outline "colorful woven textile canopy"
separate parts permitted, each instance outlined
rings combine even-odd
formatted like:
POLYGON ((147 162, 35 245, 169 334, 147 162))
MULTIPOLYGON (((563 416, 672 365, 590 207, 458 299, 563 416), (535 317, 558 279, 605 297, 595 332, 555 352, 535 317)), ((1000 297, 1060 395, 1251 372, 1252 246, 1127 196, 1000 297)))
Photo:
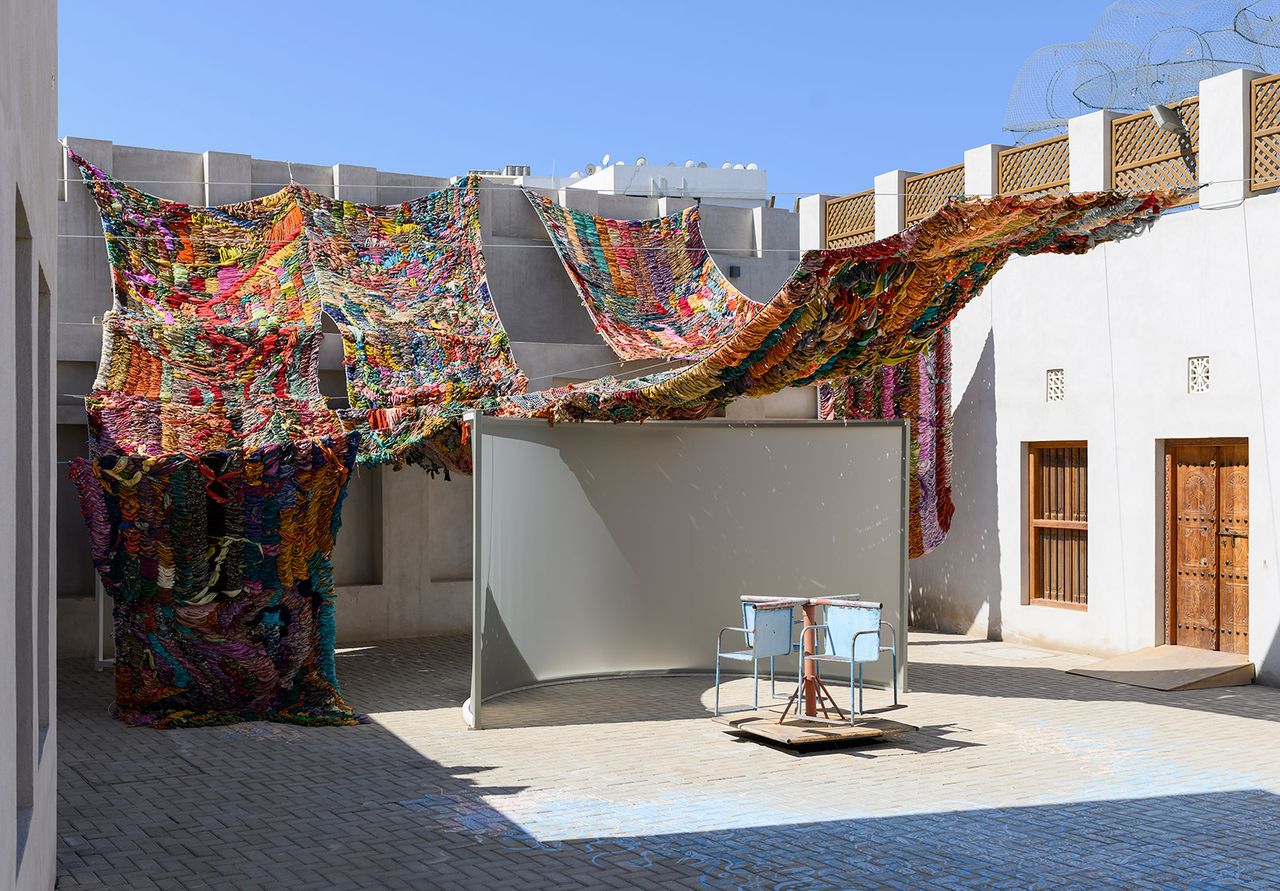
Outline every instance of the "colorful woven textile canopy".
MULTIPOLYGON (((282 407, 263 409, 246 396, 237 406, 210 387, 183 394, 160 388, 160 401, 187 423, 211 414, 214 426, 231 427, 228 445, 253 447, 286 438, 330 435, 334 424, 362 434, 362 463, 431 462, 433 456, 464 470, 467 462, 460 418, 468 411, 564 420, 630 420, 701 417, 739 396, 757 396, 857 374, 914 357, 1014 254, 1075 253, 1140 230, 1177 196, 1167 193, 1096 193, 1029 199, 1015 196, 956 201, 905 232, 865 246, 808 252, 778 294, 686 368, 631 380, 608 379, 528 394, 487 291, 476 230, 475 178, 409 204, 372 208, 323 198, 295 184, 273 196, 223 208, 195 208, 138 193, 81 162, 104 216, 119 311, 139 306, 180 319, 227 318, 254 331, 295 324, 305 328, 285 340, 300 345, 280 368, 246 358, 242 393, 267 389, 291 408, 282 422, 262 423, 282 407), (350 408, 339 413, 325 408, 306 349, 312 348, 319 311, 331 312, 344 328, 350 408), (484 364, 466 371, 464 353, 484 364), (438 340, 425 348, 420 333, 438 340)), ((128 454, 164 454, 154 423, 126 443, 123 431, 112 440, 128 454)), ((154 399, 147 395, 100 386, 94 398, 154 399)), ((118 376, 125 381, 149 379, 125 368, 118 376)))
POLYGON ((825 380, 843 378, 916 356, 1012 256, 1045 253, 1081 254, 1099 244, 1139 233, 1178 196, 1172 193, 1089 193, 1031 199, 1016 196, 955 201, 911 229, 866 246, 806 252, 791 279, 748 323, 700 361, 688 367, 628 381, 607 378, 581 385, 479 402, 472 408, 498 414, 540 417, 556 421, 702 417, 739 396, 765 396, 790 386, 807 386, 825 380))
POLYGON ((342 331, 350 404, 355 410, 407 404, 439 405, 524 392, 528 383, 511 356, 508 340, 489 294, 480 242, 478 177, 470 177, 458 185, 397 205, 376 208, 332 199, 296 186, 293 194, 303 211, 303 233, 320 303, 342 331))
POLYGON ((523 392, 526 386, 490 298, 479 241, 478 177, 403 204, 375 208, 330 199, 294 184, 266 198, 214 208, 199 208, 150 196, 111 178, 72 154, 102 212, 116 306, 106 317, 100 374, 87 401, 95 450, 145 455, 197 454, 206 449, 251 448, 303 438, 361 433, 364 463, 419 463, 435 468, 443 462, 427 440, 385 448, 379 409, 404 405, 443 406, 523 392), (319 389, 318 363, 322 313, 330 314, 342 332, 350 408, 332 410, 319 389))
POLYGON ((621 359, 673 358, 700 359, 742 327, 762 307, 733 286, 722 274, 706 248, 700 230, 700 209, 696 206, 653 220, 611 220, 564 207, 543 196, 525 189, 599 334, 621 359))
MULTIPOLYGON (((619 222, 560 207, 544 197, 526 190, 599 332, 622 358, 661 357, 703 359, 696 367, 655 382, 660 403, 651 409, 622 405, 616 411, 660 412, 659 416, 681 416, 672 395, 701 392, 717 404, 736 394, 763 395, 808 381, 829 380, 820 387, 820 417, 829 419, 908 418, 911 422, 912 458, 910 556, 922 556, 944 541, 954 509, 951 496, 950 348, 937 318, 950 315, 1014 253, 1080 249, 1115 234, 1093 225, 1100 217, 1083 214, 1075 225, 1067 217, 1107 198, 1092 196, 1073 203, 1002 201, 949 210, 892 239, 866 247, 809 254, 780 295, 764 311, 731 288, 704 247, 695 209, 656 220, 619 222), (799 303, 782 299, 790 292, 805 295, 809 274, 819 279, 802 317, 792 317, 799 303), (828 332, 844 327, 848 341, 821 359, 818 351, 840 341, 828 332), (782 343, 790 367, 783 371, 769 366, 782 343), (915 319, 898 309, 893 317, 883 317, 897 302, 919 308, 915 319), (740 353, 721 365, 717 347, 738 347, 740 353), (735 341, 758 313, 773 317, 735 341), (852 377, 831 374, 841 364, 854 370, 852 377), (782 335, 795 324, 804 336, 782 335), (936 330, 937 347, 927 348, 936 330), (753 380, 758 371, 773 376, 753 380), (981 225, 996 225, 985 235, 981 225)), ((1130 212, 1121 204, 1101 205, 1119 210, 1119 221, 1130 212)), ((697 415, 697 397, 685 412, 697 415)), ((614 393, 642 401, 624 389, 614 393)), ((1135 209, 1135 222, 1147 211, 1135 209)))
POLYGON ((592 420, 697 419, 741 396, 760 397, 790 387, 843 379, 915 357, 1012 256, 1045 253, 1084 253, 1098 244, 1140 233, 1178 196, 1173 193, 1090 193, 1030 199, 1015 196, 957 201, 908 230, 870 245, 805 253, 797 269, 777 295, 725 341, 689 367, 626 380, 608 378, 538 392, 483 396, 469 401, 428 404, 404 402, 362 412, 343 412, 344 425, 370 439, 362 445, 361 460, 370 463, 439 462, 466 472, 470 457, 461 418, 470 410, 504 416, 538 417, 558 422, 592 420))

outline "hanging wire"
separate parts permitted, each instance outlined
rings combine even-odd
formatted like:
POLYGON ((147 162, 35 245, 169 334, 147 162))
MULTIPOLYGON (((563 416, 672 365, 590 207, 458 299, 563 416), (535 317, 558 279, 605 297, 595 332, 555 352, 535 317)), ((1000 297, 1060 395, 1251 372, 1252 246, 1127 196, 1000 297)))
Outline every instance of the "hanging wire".
MULTIPOLYGON (((1099 246, 1102 259, 1106 308, 1107 341, 1111 389, 1112 419, 1113 436, 1112 449, 1117 488, 1122 485, 1124 478, 1121 474, 1118 421, 1116 372, 1111 293, 1107 244, 1099 246)), ((1122 494, 1117 494, 1117 522, 1121 534, 1117 535, 1120 561, 1120 576, 1123 587, 1127 574, 1127 568, 1123 514, 1124 498, 1122 494)), ((1124 627, 1123 640, 1128 641, 1129 622, 1127 610, 1120 610, 1124 627)))
MULTIPOLYGON (((1240 206, 1242 215, 1242 239, 1249 292, 1249 299, 1255 351, 1255 364, 1258 388, 1263 459, 1269 484, 1267 490, 1272 516, 1276 516, 1275 487, 1273 482, 1268 415, 1264 393, 1265 379, 1262 368, 1261 351, 1250 243, 1247 213, 1247 202, 1242 202, 1240 206)), ((1280 555, 1280 530, 1275 523, 1271 523, 1274 552, 1280 555)))
MULTIPOLYGON (((333 189, 335 183, 269 182, 243 182, 192 180, 118 180, 126 184, 220 186, 277 187, 277 191, 292 185, 313 189, 333 189)), ((662 198, 685 200, 720 198, 743 200, 765 200, 758 191, 727 192, 706 192, 699 190, 696 195, 638 195, 610 190, 582 189, 575 191, 612 197, 623 197, 641 200, 656 200, 662 198)), ((1005 193, 961 192, 948 191, 875 191, 876 196, 901 197, 983 198, 1004 197, 1016 197, 1005 193)), ((489 185, 482 184, 474 187, 480 191, 509 191, 519 188, 530 188, 536 191, 560 191, 556 189, 499 184, 489 185)), ((362 184, 350 188, 407 191, 421 187, 417 186, 362 184)), ((794 195, 804 197, 821 194, 813 191, 792 191, 768 190, 770 195, 794 195)), ((1251 181, 1251 178, 1239 179, 1221 179, 1203 183, 1199 187, 1217 183, 1251 181)), ((81 178, 59 178, 58 182, 64 184, 84 184, 81 178)), ((420 194, 424 195, 457 187, 454 185, 444 185, 420 194)), ((401 202, 395 202, 387 206, 394 206, 401 202)))

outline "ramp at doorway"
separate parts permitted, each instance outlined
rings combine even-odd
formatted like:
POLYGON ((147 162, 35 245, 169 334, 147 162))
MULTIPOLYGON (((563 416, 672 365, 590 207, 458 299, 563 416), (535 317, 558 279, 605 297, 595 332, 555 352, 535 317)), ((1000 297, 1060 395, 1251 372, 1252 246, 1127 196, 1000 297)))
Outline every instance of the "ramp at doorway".
POLYGON ((1175 691, 1248 685, 1254 681, 1254 665, 1244 655, 1172 645, 1145 648, 1070 670, 1073 674, 1163 691, 1175 691))

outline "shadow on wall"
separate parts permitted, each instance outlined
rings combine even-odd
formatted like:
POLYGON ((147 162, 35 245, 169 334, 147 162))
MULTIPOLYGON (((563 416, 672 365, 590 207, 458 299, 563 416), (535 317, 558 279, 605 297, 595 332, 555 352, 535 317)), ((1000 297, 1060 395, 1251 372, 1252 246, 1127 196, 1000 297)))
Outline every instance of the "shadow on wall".
POLYGON ((993 334, 988 332, 981 355, 962 397, 953 406, 953 498, 956 509, 946 541, 929 555, 910 561, 909 623, 912 627, 947 632, 973 634, 999 640, 1001 633, 1000 588, 1000 549, 998 531, 995 400, 995 367, 993 334))

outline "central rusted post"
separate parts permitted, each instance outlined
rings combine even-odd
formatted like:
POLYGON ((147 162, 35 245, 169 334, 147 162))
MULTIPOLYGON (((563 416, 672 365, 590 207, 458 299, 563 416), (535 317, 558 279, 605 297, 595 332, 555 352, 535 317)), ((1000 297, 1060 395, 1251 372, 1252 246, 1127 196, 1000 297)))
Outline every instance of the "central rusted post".
MULTIPOLYGON (((804 659, 803 678, 804 711, 802 717, 816 716, 816 696, 818 685, 816 661, 804 659)), ((803 623, 805 627, 802 637, 802 648, 805 656, 815 655, 816 651, 816 631, 809 626, 816 625, 817 605, 811 600, 802 605, 803 623)))

